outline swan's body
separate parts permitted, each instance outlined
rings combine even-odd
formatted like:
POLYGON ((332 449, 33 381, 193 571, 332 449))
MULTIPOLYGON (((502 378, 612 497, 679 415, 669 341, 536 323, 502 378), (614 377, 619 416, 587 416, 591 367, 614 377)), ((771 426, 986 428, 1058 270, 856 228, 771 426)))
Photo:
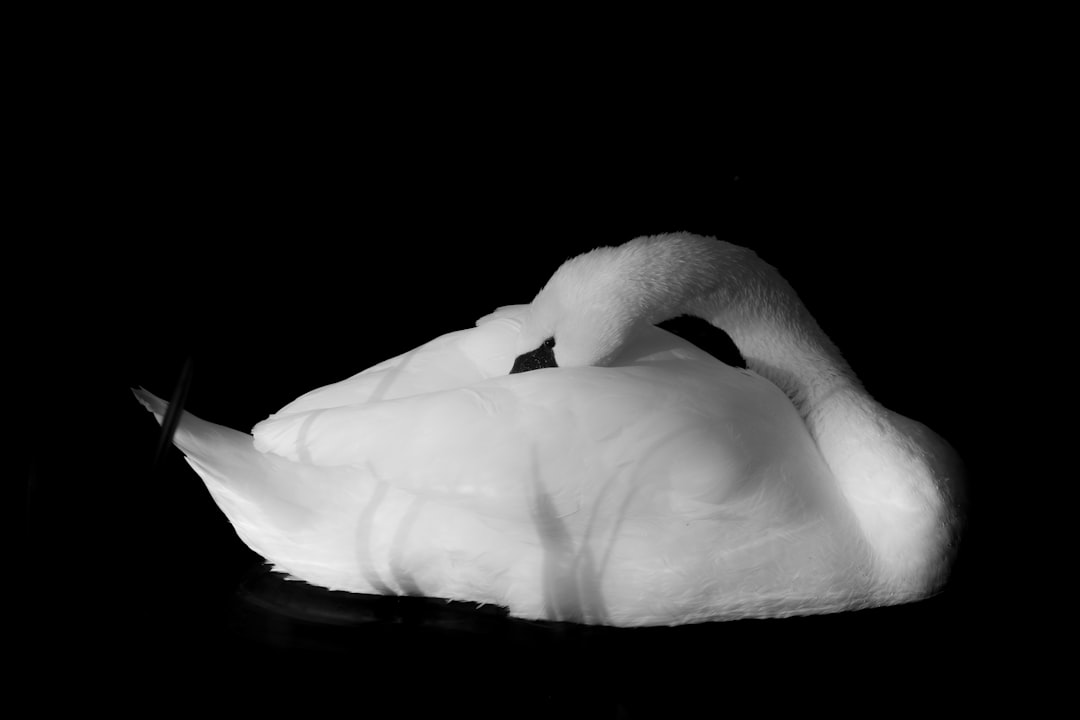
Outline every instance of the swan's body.
MULTIPOLYGON (((354 592, 415 594, 504 605, 516 616, 619 625, 673 624, 707 620, 804 614, 908 601, 934 592, 947 572, 957 527, 951 452, 924 427, 881 409, 863 391, 782 278, 746 250, 694 236, 668 236, 596 251, 564 264, 532 304, 502 308, 472 329, 452 333, 341 382, 306 394, 255 427, 254 437, 183 415, 174 439, 246 543, 282 571, 317 585, 354 592), (735 370, 652 323, 688 310, 728 330, 752 371, 735 370), (544 345, 546 338, 555 367, 508 375, 517 357, 544 345)), ((162 420, 166 404, 141 390, 138 397, 162 420)))

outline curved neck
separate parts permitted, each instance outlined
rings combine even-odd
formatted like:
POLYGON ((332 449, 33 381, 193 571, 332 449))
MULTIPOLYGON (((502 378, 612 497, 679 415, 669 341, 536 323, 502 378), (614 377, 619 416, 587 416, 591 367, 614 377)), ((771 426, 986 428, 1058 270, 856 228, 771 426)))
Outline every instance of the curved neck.
POLYGON ((751 369, 770 380, 785 392, 808 422, 826 398, 839 391, 848 390, 862 391, 860 383, 836 347, 821 329, 789 284, 776 270, 749 251, 732 248, 724 281, 727 288, 692 301, 688 309, 725 331, 737 346, 751 369))
POLYGON ((785 391, 799 411, 866 538, 887 591, 897 597, 923 594, 937 583, 948 564, 959 523, 955 499, 961 479, 955 467, 954 455, 945 443, 925 427, 884 409, 864 391, 855 375, 782 276, 750 250, 719 241, 687 234, 638 239, 627 245, 628 279, 644 291, 644 320, 653 323, 684 313, 697 315, 728 333, 752 369, 785 391))
POLYGON ((861 385, 835 345, 830 341, 785 279, 752 251, 728 243, 690 235, 671 235, 634 240, 629 255, 641 261, 631 279, 655 301, 645 319, 652 324, 684 313, 699 317, 728 333, 750 368, 786 392, 814 432, 815 410, 836 393, 863 395, 861 385), (670 276, 681 278, 678 288, 664 285, 670 276))

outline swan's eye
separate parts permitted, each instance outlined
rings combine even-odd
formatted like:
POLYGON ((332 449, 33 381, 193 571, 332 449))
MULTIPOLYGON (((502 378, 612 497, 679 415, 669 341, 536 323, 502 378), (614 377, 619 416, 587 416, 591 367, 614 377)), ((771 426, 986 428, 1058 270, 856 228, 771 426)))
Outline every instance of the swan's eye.
POLYGON ((532 351, 524 353, 516 358, 509 374, 512 374, 545 368, 558 367, 553 352, 555 341, 553 337, 549 337, 538 347, 532 351))

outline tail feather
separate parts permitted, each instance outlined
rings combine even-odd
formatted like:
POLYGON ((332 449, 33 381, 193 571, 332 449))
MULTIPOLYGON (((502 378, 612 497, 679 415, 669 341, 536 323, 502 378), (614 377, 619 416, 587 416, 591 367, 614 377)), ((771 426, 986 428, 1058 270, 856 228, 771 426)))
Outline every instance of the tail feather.
MULTIPOLYGON (((345 485, 340 477, 344 469, 307 466, 276 456, 264 454, 255 449, 253 436, 203 420, 184 410, 181 414, 172 441, 184 454, 187 461, 206 484, 214 499, 248 545, 268 559, 274 559, 282 547, 291 546, 290 538, 311 529, 325 513, 325 509, 337 503, 345 485)), ((136 398, 162 424, 169 404, 143 389, 133 389, 136 398)))

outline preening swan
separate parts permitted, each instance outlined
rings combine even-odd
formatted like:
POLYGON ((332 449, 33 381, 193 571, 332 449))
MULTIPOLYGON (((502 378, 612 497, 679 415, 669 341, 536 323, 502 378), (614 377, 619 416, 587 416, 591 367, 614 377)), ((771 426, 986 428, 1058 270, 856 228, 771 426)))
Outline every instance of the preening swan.
MULTIPOLYGON (((529 304, 502 307, 469 329, 447 334, 352 377, 301 396, 246 434, 182 414, 174 439, 245 543, 283 572, 318 586, 361 593, 409 594, 503 605, 513 616, 628 626, 809 614, 912 601, 936 592, 947 576, 960 529, 958 462, 945 442, 921 424, 886 410, 870 397, 786 281, 751 251, 709 238, 677 234, 637 239, 618 247, 597 249, 564 263, 529 304), (750 369, 735 369, 653 324, 680 314, 697 315, 729 333, 750 369)), ((162 421, 167 404, 142 389, 136 397, 162 421)))

